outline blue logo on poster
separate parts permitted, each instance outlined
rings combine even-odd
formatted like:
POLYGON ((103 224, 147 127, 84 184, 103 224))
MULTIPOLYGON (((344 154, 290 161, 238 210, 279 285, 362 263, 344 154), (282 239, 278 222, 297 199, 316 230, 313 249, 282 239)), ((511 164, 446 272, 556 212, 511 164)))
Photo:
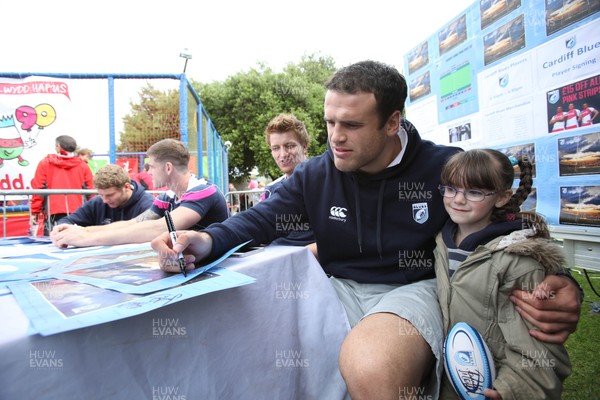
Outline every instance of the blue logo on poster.
POLYGON ((555 104, 559 101, 560 97, 559 90, 557 89, 547 93, 548 101, 551 104, 555 104))
POLYGON ((574 36, 570 38, 568 38, 565 42, 565 44, 566 48, 571 49, 575 47, 576 43, 576 37, 574 36))
POLYGON ((503 88, 505 88, 508 84, 509 83, 509 79, 508 75, 504 75, 499 78, 499 85, 503 88))

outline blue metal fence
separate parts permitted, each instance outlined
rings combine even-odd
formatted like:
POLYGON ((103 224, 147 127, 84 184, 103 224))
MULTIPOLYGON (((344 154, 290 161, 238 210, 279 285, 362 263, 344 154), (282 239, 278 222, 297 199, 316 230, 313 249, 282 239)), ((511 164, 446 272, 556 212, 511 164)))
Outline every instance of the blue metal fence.
POLYGON ((116 163, 117 156, 129 155, 133 153, 117 153, 115 114, 115 80, 122 79, 170 79, 179 80, 180 132, 180 140, 185 143, 191 149, 197 149, 196 165, 197 175, 201 177, 205 176, 219 187, 224 194, 228 189, 228 151, 202 103, 199 96, 188 80, 185 74, 87 74, 65 73, 20 73, 0 72, 0 77, 18 79, 23 79, 34 76, 69 79, 106 79, 108 86, 108 113, 109 129, 107 133, 109 137, 109 152, 108 157, 110 163, 116 163), (193 113, 195 120, 191 131, 188 111, 188 95, 193 99, 194 108, 193 113), (204 158, 207 160, 208 171, 205 171, 204 158))

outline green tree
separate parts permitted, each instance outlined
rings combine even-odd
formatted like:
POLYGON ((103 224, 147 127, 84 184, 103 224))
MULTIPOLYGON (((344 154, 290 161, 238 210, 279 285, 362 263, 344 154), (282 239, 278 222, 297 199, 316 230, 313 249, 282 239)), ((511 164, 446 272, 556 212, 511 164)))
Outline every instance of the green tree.
MULTIPOLYGON (((246 176, 255 165, 262 174, 275 178, 281 174, 272 158, 264 137, 264 130, 268 122, 281 112, 292 113, 305 123, 310 136, 309 156, 321 154, 326 146, 326 127, 323 120, 324 83, 336 69, 333 59, 327 56, 309 55, 301 58, 299 64, 290 63, 278 74, 262 63, 246 72, 239 72, 223 81, 204 84, 192 80, 191 84, 199 94, 204 107, 224 142, 230 141, 229 157, 230 177, 246 176)), ((179 123, 179 90, 171 90, 165 93, 149 84, 139 92, 139 103, 131 102, 131 114, 124 117, 124 130, 121 134, 121 141, 117 148, 118 152, 144 152, 152 144, 164 138, 180 138, 179 123)))
POLYGON ((131 114, 124 116, 124 130, 120 136, 120 143, 117 147, 117 152, 144 152, 154 143, 165 138, 180 139, 179 118, 179 97, 178 90, 171 90, 166 93, 156 89, 150 84, 142 88, 139 93, 140 98, 138 103, 130 102, 131 114))
POLYGON ((275 178, 281 174, 272 158, 264 137, 264 130, 268 122, 281 112, 292 113, 305 123, 311 139, 309 150, 310 156, 322 153, 326 145, 326 129, 323 118, 324 83, 335 70, 334 61, 329 57, 312 55, 304 56, 298 64, 290 63, 279 73, 274 73, 269 67, 260 64, 246 72, 240 72, 221 82, 214 82, 207 84, 191 83, 199 94, 205 108, 224 141, 229 141, 233 144, 229 151, 230 174, 246 175, 256 165, 262 174, 275 178))

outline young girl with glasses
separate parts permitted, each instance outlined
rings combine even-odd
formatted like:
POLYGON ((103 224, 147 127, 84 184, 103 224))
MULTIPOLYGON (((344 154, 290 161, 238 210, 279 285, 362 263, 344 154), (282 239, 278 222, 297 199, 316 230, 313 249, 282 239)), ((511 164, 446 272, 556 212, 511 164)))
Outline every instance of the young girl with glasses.
MULTIPOLYGON (((497 374, 492 389, 486 389, 482 394, 493 399, 532 399, 537 398, 560 399, 563 381, 571 371, 569 357, 563 345, 541 342, 528 335, 532 325, 518 314, 510 298, 513 289, 528 291, 533 296, 551 298, 553 293, 534 290, 547 274, 563 274, 564 257, 560 247, 551 241, 547 226, 541 216, 533 212, 520 212, 520 205, 527 199, 532 187, 532 164, 526 159, 517 160, 521 171, 519 186, 513 195, 512 187, 515 172, 511 160, 500 151, 489 149, 476 149, 456 154, 449 159, 442 172, 440 189, 445 207, 450 218, 436 238, 435 263, 439 300, 442 312, 445 336, 457 322, 466 322, 480 333, 493 354, 497 374)), ((444 378, 441 398, 458 398, 448 379, 444 378)))

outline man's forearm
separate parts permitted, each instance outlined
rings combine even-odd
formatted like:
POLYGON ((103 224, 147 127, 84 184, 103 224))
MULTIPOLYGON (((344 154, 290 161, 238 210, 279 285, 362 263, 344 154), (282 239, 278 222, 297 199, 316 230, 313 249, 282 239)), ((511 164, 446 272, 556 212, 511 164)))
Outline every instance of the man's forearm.
POLYGON ((135 224, 135 221, 131 220, 126 220, 128 221, 119 221, 104 225, 98 225, 90 226, 86 227, 86 230, 90 232, 112 232, 116 229, 122 229, 127 226, 135 224))
MULTIPOLYGON (((104 229, 92 232, 94 245, 113 245, 135 243, 142 243, 149 242, 162 233, 166 231, 166 225, 158 220, 153 221, 146 221, 138 223, 129 223, 121 224, 120 222, 102 226, 104 229)), ((130 222, 128 221, 120 221, 123 222, 130 222)))

